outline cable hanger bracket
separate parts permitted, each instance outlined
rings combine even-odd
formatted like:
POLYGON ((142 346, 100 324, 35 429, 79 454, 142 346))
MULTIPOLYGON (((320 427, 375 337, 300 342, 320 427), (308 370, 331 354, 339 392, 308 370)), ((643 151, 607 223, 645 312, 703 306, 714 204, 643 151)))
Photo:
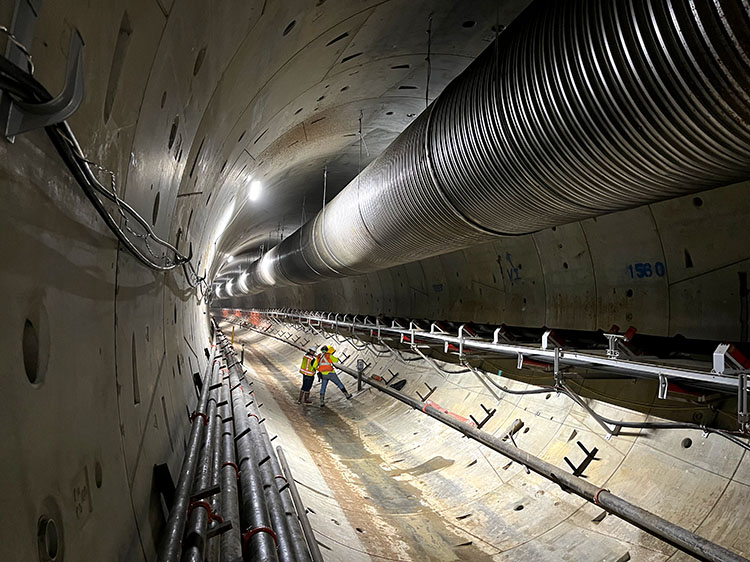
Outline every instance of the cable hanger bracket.
MULTIPOLYGON (((58 124, 66 120, 79 108, 84 96, 83 51, 84 42, 78 30, 72 29, 64 86, 60 94, 48 101, 40 103, 30 103, 17 101, 6 92, 0 92, 0 131, 11 143, 18 134, 58 124)), ((13 64, 23 69, 27 62, 29 73, 34 72, 28 47, 33 42, 34 30, 43 0, 16 0, 12 24, 8 35, 9 39, 5 55, 13 64)))

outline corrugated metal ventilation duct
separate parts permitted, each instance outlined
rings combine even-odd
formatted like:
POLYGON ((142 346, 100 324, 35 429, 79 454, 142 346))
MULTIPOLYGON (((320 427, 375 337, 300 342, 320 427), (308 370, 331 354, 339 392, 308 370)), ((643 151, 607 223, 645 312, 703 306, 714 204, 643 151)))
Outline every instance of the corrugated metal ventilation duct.
POLYGON ((495 236, 527 233, 744 180, 750 176, 750 7, 745 0, 664 0, 572 1, 540 0, 533 5, 376 159, 315 217, 251 267, 243 284, 246 293, 256 293, 272 286, 311 283, 329 278, 360 274, 448 252, 490 240, 495 236))

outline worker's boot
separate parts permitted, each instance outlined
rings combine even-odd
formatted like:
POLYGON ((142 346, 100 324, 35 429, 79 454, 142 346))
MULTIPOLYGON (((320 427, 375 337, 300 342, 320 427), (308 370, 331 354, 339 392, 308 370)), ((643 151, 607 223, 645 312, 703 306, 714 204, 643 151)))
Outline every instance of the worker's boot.
POLYGON ((312 402, 309 397, 310 392, 304 392, 304 404, 312 404, 312 402))
POLYGON ((324 401, 325 399, 323 394, 321 394, 320 397, 320 406, 321 408, 325 406, 325 402, 324 401))
POLYGON ((296 402, 296 403, 301 404, 302 402, 303 397, 305 393, 301 390, 299 394, 299 396, 296 402))
POLYGON ((352 398, 352 394, 349 393, 346 389, 342 387, 340 390, 345 395, 346 399, 350 399, 352 398))

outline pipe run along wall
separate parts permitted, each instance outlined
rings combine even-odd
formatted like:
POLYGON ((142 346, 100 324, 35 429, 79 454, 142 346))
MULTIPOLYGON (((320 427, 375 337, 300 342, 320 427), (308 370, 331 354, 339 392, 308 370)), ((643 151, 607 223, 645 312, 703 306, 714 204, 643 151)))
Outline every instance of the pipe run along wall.
POLYGON ((750 177, 750 25, 750 6, 737 0, 653 0, 613 2, 538 0, 378 157, 314 218, 255 263, 234 284, 233 293, 253 294, 274 286, 301 284, 374 271, 464 248, 499 236, 527 233, 732 183, 750 177))

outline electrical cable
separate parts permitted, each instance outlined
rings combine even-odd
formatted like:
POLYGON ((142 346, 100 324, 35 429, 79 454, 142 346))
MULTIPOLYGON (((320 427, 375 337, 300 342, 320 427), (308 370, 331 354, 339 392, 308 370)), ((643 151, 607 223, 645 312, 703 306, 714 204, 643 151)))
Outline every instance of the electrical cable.
MULTIPOLYGON (((192 250, 187 257, 179 252, 173 245, 157 236, 146 220, 126 202, 117 195, 115 173, 86 158, 72 130, 66 122, 44 127, 50 139, 69 171, 106 225, 124 247, 146 267, 159 271, 168 271, 181 266, 189 285, 197 290, 200 300, 207 300, 208 288, 205 278, 198 275, 192 263, 192 250), (122 229, 100 199, 98 194, 115 204, 124 222, 125 229, 132 235, 142 240, 152 259, 143 253, 122 229), (110 175, 112 186, 111 191, 102 185, 91 170, 91 166, 110 175), (158 257, 151 248, 150 240, 173 254, 174 259, 164 252, 158 257), (129 226, 131 218, 145 231, 141 235, 129 226), (153 260, 163 260, 162 264, 153 260)), ((0 89, 20 101, 28 103, 43 103, 53 99, 50 93, 29 73, 25 72, 4 57, 0 57, 0 89)), ((0 26, 0 31, 8 33, 6 29, 0 26)), ((21 44, 20 49, 28 54, 21 44)))

